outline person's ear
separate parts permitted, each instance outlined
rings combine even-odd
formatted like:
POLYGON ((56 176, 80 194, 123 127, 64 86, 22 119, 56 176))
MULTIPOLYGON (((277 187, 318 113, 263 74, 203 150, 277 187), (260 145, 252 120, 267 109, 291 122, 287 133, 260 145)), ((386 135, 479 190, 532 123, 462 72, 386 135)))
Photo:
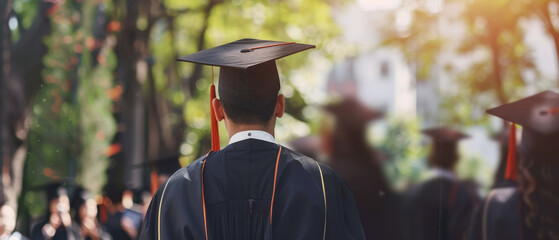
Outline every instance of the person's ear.
POLYGON ((223 107, 223 106, 220 100, 216 98, 215 97, 212 101, 212 104, 215 116, 217 121, 222 121, 225 117, 225 113, 223 107))
POLYGON ((283 94, 280 94, 277 99, 274 115, 276 117, 280 118, 283 116, 285 109, 285 98, 283 94))

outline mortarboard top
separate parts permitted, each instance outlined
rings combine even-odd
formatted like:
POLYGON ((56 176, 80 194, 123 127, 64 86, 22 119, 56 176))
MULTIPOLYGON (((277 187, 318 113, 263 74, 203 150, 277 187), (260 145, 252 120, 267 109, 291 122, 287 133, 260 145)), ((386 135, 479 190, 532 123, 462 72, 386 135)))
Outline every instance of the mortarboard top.
POLYGON ((430 137, 434 140, 435 143, 454 143, 463 139, 468 138, 469 138, 469 135, 463 133, 449 128, 447 127, 435 127, 437 128, 433 128, 422 130, 422 133, 430 137))
POLYGON ((275 99, 280 88, 279 76, 276 67, 275 60, 281 58, 315 47, 314 45, 301 44, 290 42, 284 42, 250 39, 242 39, 240 40, 185 56, 177 59, 182 61, 221 67, 220 70, 218 90, 221 100, 234 105, 238 107, 250 110, 258 109, 268 104, 275 99))
POLYGON ((314 45, 274 41, 251 39, 246 38, 229 43, 220 46, 205 50, 179 58, 176 60, 213 66, 234 68, 241 69, 247 69, 266 62, 275 60, 315 47, 314 45))
POLYGON ((522 126, 522 139, 520 145, 523 153, 537 161, 545 162, 546 161, 557 161, 559 154, 559 147, 556 146, 559 139, 559 94, 551 91, 545 91, 517 101, 502 105, 498 107, 487 110, 487 113, 501 118, 505 120, 522 126))

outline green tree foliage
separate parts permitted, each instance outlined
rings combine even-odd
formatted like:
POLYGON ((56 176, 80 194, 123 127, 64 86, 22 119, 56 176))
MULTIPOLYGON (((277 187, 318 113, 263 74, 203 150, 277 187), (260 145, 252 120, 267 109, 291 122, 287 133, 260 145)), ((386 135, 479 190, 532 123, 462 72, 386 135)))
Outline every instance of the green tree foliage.
MULTIPOLYGON (((287 113, 297 121, 306 121, 303 110, 306 105, 304 94, 296 89, 290 79, 295 73, 292 69, 302 69, 312 64, 311 58, 329 58, 336 49, 332 46, 339 42, 338 36, 339 30, 331 19, 329 3, 321 1, 241 1, 216 1, 208 13, 209 1, 181 1, 169 0, 164 2, 168 17, 156 21, 151 32, 151 47, 154 60, 153 71, 156 88, 172 106, 173 111, 169 121, 174 122, 184 120, 186 124, 185 138, 181 146, 182 152, 190 156, 191 160, 209 149, 209 87, 212 81, 212 68, 207 66, 199 69, 193 64, 175 62, 175 58, 185 55, 207 48, 244 38, 255 38, 303 42, 317 45, 318 51, 290 56, 288 61, 278 60, 284 90, 287 85, 290 90, 287 103, 287 113), (193 79, 197 71, 201 71, 198 79, 193 79)), ((228 138, 223 127, 220 132, 222 143, 226 143, 228 138)), ((215 67, 213 75, 217 85, 219 69, 215 67)), ((283 128, 289 131, 294 131, 289 128, 283 128)))
MULTIPOLYGON (((54 181, 81 185, 95 193, 99 193, 105 182, 105 172, 107 165, 107 158, 105 152, 116 129, 115 122, 112 116, 112 102, 107 93, 113 87, 112 74, 116 61, 112 52, 115 37, 101 38, 95 36, 96 20, 103 15, 103 4, 95 1, 85 1, 81 3, 67 1, 55 6, 49 10, 52 20, 52 32, 45 42, 49 47, 49 51, 43 60, 46 68, 43 72, 44 82, 32 106, 28 157, 26 163, 26 186, 35 186, 54 181)), ((38 204, 31 198, 26 198, 29 205, 38 204)))

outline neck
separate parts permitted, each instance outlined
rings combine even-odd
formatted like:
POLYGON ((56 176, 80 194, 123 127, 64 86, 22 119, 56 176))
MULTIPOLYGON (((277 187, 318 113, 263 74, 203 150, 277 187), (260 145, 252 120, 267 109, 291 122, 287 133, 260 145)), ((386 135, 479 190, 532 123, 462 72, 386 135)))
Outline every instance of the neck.
POLYGON ((266 132, 270 134, 275 137, 274 134, 274 129, 263 125, 256 124, 254 125, 240 125, 232 126, 226 130, 228 130, 229 139, 230 138, 234 135, 239 132, 251 130, 257 130, 266 132))
POLYGON ((274 131, 275 123, 275 118, 274 118, 267 123, 261 124, 236 124, 231 121, 227 121, 227 119, 226 118, 225 124, 229 137, 229 139, 234 135, 239 132, 251 130, 255 130, 264 131, 270 134, 275 137, 274 131))

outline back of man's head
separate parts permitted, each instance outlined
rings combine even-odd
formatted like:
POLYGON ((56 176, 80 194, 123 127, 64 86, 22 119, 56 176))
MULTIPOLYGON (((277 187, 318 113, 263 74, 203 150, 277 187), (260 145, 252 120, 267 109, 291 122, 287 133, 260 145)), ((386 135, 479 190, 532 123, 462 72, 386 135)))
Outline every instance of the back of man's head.
POLYGON ((236 106, 237 105, 232 104, 225 100, 221 100, 222 105, 226 115, 234 124, 241 125, 246 125, 244 124, 253 125, 265 125, 272 119, 276 105, 277 97, 274 100, 257 109, 248 109, 236 106))

